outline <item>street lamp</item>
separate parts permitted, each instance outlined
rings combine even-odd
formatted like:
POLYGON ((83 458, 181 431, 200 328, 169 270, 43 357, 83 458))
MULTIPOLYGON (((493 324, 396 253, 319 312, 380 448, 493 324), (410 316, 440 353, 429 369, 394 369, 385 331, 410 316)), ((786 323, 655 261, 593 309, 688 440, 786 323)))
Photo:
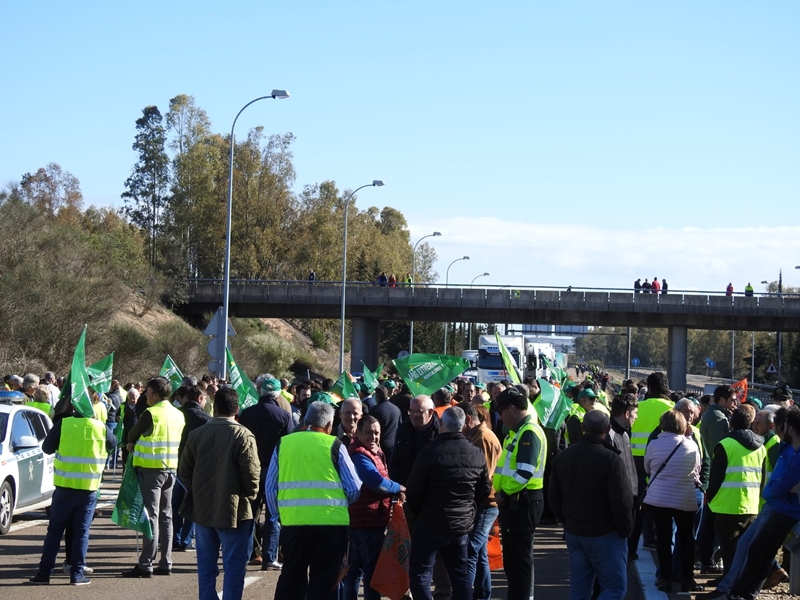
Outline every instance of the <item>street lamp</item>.
POLYGON ((340 318, 340 345, 339 368, 340 373, 344 371, 344 350, 345 328, 345 311, 346 279, 347 257, 347 227, 348 221, 347 217, 349 204, 356 192, 367 187, 380 187, 384 185, 384 180, 373 180, 372 183, 363 185, 352 191, 344 202, 343 252, 342 279, 340 318))
MULTIPOLYGON (((415 276, 415 260, 417 247, 421 241, 429 237, 438 237, 442 235, 439 231, 435 231, 431 234, 425 235, 416 242, 412 251, 412 267, 411 276, 412 296, 413 294, 413 287, 416 283, 415 276)), ((409 354, 413 354, 413 345, 414 323, 413 319, 410 323, 409 354)))
MULTIPOLYGON (((449 271, 453 264, 457 262, 470 259, 468 255, 451 262, 446 271, 446 287, 450 286, 449 285, 449 271)), ((447 342, 448 324, 446 321, 444 324, 444 349, 443 354, 447 355, 447 342)))
MULTIPOLYGON (((468 349, 472 348, 471 342, 472 336, 471 338, 473 323, 469 323, 468 336, 468 349)), ((485 272, 481 275, 477 275, 470 284, 471 287, 474 284, 475 280, 481 277, 486 277, 491 275, 487 272, 485 272)))
MULTIPOLYGON (((782 333, 779 331, 776 332, 777 352, 777 374, 778 384, 782 383, 782 333)), ((779 272, 778 292, 779 298, 782 298, 782 268, 779 272)), ((765 279, 761 284, 769 284, 765 279)))
POLYGON ((270 95, 260 97, 250 101, 240 109, 233 122, 231 130, 230 143, 230 154, 226 233, 223 293, 223 320, 221 325, 222 331, 220 336, 222 341, 222 350, 221 365, 218 370, 218 374, 221 379, 225 379, 227 372, 227 362, 226 351, 228 339, 229 294, 230 282, 230 258, 232 215, 233 179, 234 163, 234 150, 235 144, 234 131, 237 120, 243 111, 252 104, 258 101, 269 98, 274 99, 286 99, 290 97, 290 93, 286 90, 273 89, 270 95))

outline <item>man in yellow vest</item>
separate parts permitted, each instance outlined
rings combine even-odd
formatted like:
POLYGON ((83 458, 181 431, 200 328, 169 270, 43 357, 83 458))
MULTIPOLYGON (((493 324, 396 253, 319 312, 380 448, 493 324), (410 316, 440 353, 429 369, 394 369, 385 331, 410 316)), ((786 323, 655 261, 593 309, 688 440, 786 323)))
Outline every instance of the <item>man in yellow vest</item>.
POLYGON ((51 572, 55 564, 62 537, 69 523, 74 525, 73 545, 71 554, 70 581, 71 585, 88 585, 90 580, 84 573, 86 553, 88 548, 89 532, 97 499, 97 494, 106 460, 108 451, 116 445, 116 441, 105 425, 94 419, 84 418, 78 413, 69 413, 57 420, 42 444, 42 451, 47 454, 54 454, 54 477, 55 489, 52 500, 50 519, 37 574, 28 581, 32 584, 49 584, 51 572))
POLYGON ((762 476, 766 453, 762 437, 750 430, 756 411, 752 406, 744 404, 736 408, 730 418, 731 433, 720 441, 714 450, 708 490, 709 506, 715 515, 715 531, 719 540, 723 563, 723 570, 726 574, 731 567, 739 538, 756 518, 762 481, 762 476))
POLYGON ((508 432, 503 443, 503 447, 493 478, 493 486, 496 492, 495 498, 499 507, 499 519, 501 527, 504 567, 508 582, 508 600, 528 600, 533 594, 533 537, 543 511, 543 484, 547 445, 545 435, 536 418, 528 414, 528 398, 517 388, 511 387, 499 394, 495 401, 495 408, 508 432))
MULTIPOLYGON (((643 493, 647 484, 647 476, 644 470, 644 457, 649 437, 653 431, 659 424, 660 418, 663 413, 673 408, 673 403, 669 398, 670 391, 668 379, 663 372, 653 372, 647 378, 647 392, 644 400, 639 402, 636 422, 632 423, 630 438, 632 453, 637 472, 639 494, 643 493)), ((638 511, 633 532, 629 541, 629 548, 634 555, 643 529, 643 520, 646 511, 638 511)), ((655 547, 653 539, 648 539, 648 533, 654 538, 654 528, 650 527, 645 533, 645 545, 655 547)), ((640 502, 637 496, 636 505, 640 502)))
POLYGON ((127 578, 148 578, 154 575, 171 575, 172 561, 171 555, 173 539, 172 522, 172 494, 176 479, 175 475, 178 464, 178 450, 185 421, 183 413, 169 402, 171 387, 170 381, 163 377, 155 377, 148 381, 145 390, 148 407, 127 435, 128 451, 133 453, 133 462, 139 481, 145 509, 149 517, 153 535, 151 540, 144 538, 139 562, 121 575, 127 578), (153 565, 157 557, 159 545, 161 549, 161 560, 155 569, 153 565))
POLYGON ((608 409, 601 404, 597 402, 598 397, 592 386, 587 386, 578 393, 577 398, 577 402, 572 405, 568 418, 566 420, 566 440, 568 444, 572 445, 582 436, 582 422, 586 413, 592 410, 599 410, 605 414, 609 415, 608 409))
POLYGON ((349 511, 347 507, 358 499, 361 483, 347 449, 338 439, 331 435, 334 412, 333 407, 325 402, 317 401, 309 404, 304 420, 307 429, 284 436, 272 455, 265 482, 265 498, 273 519, 281 518, 281 541, 284 562, 276 588, 275 600, 324 599, 330 596, 339 573, 348 542, 349 511))

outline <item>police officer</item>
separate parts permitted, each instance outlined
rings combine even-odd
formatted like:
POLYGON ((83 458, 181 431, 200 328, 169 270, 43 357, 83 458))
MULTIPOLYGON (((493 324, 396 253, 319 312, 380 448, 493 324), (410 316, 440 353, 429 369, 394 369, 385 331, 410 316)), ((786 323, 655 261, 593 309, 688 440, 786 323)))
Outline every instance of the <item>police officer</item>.
POLYGON ((37 574, 28 581, 32 584, 49 584, 51 572, 54 566, 62 537, 69 523, 74 526, 73 543, 71 554, 70 581, 71 585, 88 585, 90 580, 84 573, 86 553, 88 548, 89 532, 97 499, 97 494, 109 449, 116 447, 116 440, 105 424, 93 418, 85 418, 76 412, 70 412, 66 417, 58 419, 42 444, 44 454, 54 454, 54 477, 55 489, 52 500, 50 519, 37 574))
POLYGON ((544 432, 537 422, 536 416, 528 413, 528 398, 518 388, 512 387, 500 393, 495 401, 495 408, 508 432, 506 436, 493 478, 493 486, 496 492, 495 498, 499 507, 499 519, 502 532, 503 560, 508 583, 508 600, 527 600, 532 597, 533 585, 533 537, 543 511, 543 482, 547 445, 544 432))
POLYGON ((171 384, 165 377, 154 377, 147 382, 145 392, 148 407, 127 435, 128 451, 134 453, 133 464, 137 473, 143 497, 144 507, 149 517, 153 535, 152 539, 144 539, 138 564, 122 573, 124 578, 148 578, 154 575, 170 575, 172 564, 171 555, 173 539, 172 524, 172 493, 175 482, 175 474, 178 464, 178 450, 185 421, 183 413, 168 401, 171 394, 171 384), (152 567, 160 544, 162 556, 157 568, 152 567))
POLYGON ((348 506, 358 499, 361 483, 345 446, 335 437, 331 435, 334 409, 331 405, 322 401, 310 402, 304 419, 307 429, 282 437, 272 456, 265 480, 265 497, 273 520, 279 515, 281 524, 281 542, 284 560, 275 595, 276 600, 312 599, 317 600, 329 597, 336 581, 347 546, 349 519, 348 506))

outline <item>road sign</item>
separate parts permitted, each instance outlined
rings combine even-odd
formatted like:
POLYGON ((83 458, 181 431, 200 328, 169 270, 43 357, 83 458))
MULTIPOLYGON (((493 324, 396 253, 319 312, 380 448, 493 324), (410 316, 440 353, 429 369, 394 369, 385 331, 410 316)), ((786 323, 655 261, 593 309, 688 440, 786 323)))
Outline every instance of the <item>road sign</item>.
POLYGON ((708 368, 713 369, 715 368, 716 364, 717 363, 713 360, 709 358, 710 359, 706 359, 706 363, 708 368))
POLYGON ((631 365, 635 367, 637 367, 641 364, 639 359, 637 358, 633 358, 631 361, 631 365))
MULTIPOLYGON (((221 337, 223 333, 222 324, 224 320, 223 313, 223 307, 219 307, 213 317, 204 331, 204 335, 211 336, 217 336, 221 337)), ((228 337, 233 337, 237 335, 231 324, 228 320, 227 327, 227 331, 228 337)))
POLYGON ((777 368, 776 368, 774 363, 771 363, 767 369, 766 368, 766 373, 769 374, 777 374, 777 368))

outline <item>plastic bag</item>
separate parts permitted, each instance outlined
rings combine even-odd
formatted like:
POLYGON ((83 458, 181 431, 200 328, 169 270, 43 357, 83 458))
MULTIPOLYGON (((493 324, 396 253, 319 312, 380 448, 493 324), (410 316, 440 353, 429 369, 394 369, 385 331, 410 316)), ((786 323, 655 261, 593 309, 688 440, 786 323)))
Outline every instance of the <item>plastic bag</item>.
POLYGON ((488 537, 487 544, 489 567, 491 571, 499 570, 503 569, 503 559, 500 535, 500 527, 497 519, 496 519, 488 537))
POLYGON ((401 502, 393 505, 382 548, 372 579, 368 584, 371 588, 392 600, 401 600, 409 588, 409 567, 411 544, 407 522, 401 502))

